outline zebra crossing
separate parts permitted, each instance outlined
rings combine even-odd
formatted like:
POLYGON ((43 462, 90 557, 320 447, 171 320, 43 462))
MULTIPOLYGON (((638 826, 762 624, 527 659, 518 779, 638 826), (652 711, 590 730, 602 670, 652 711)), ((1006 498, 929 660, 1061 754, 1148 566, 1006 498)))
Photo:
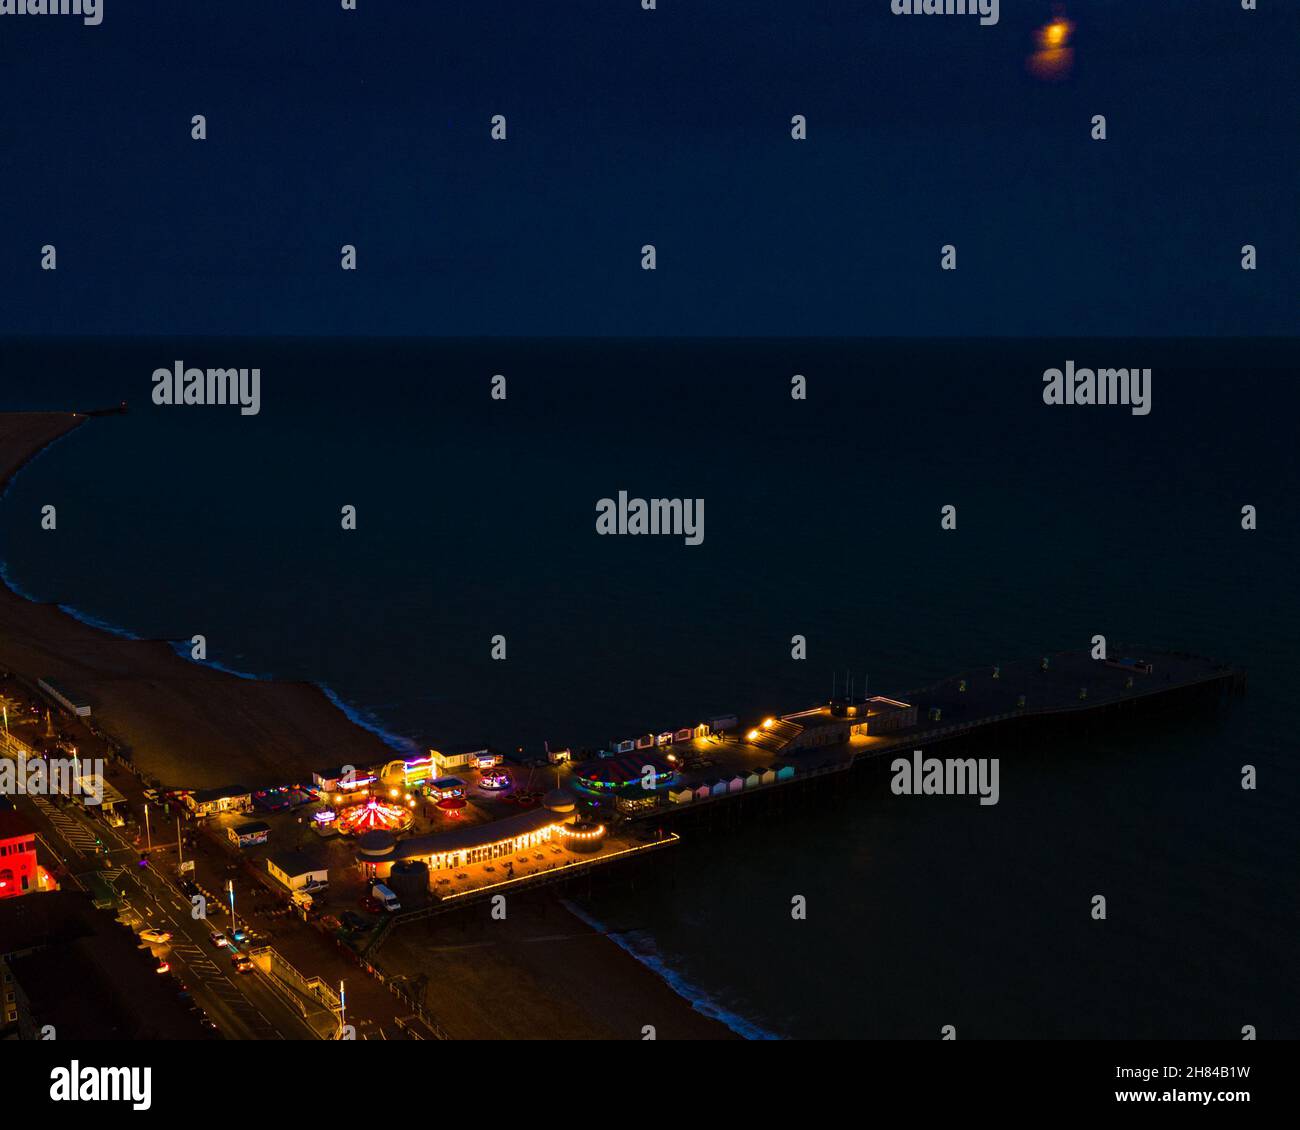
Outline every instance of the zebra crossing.
POLYGON ((187 966, 193 970, 205 982, 211 978, 225 979, 223 972, 199 946, 191 943, 181 942, 172 944, 171 948, 173 952, 182 958, 187 966))
POLYGON ((257 1008, 233 985, 226 979, 219 982, 208 983, 207 988, 238 1016, 243 1023, 252 1031, 256 1039, 283 1039, 282 1034, 271 1025, 257 1008))
POLYGON ((41 814, 58 833, 65 843, 83 855, 94 855, 97 848, 97 835, 83 823, 52 803, 49 799, 41 795, 32 795, 31 799, 41 814))
POLYGON ((242 1023, 248 1027, 257 1039, 283 1039, 282 1035, 267 1021, 265 1017, 230 980, 204 949, 197 945, 183 941, 171 944, 171 952, 191 975, 200 983, 205 991, 211 994, 236 1015, 242 1023))
MULTIPOLYGON (((44 795, 27 794, 39 817, 47 822, 59 847, 58 852, 46 844, 52 855, 67 866, 71 857, 82 856, 84 862, 68 865, 67 881, 85 888, 78 877, 90 876, 84 861, 88 861, 105 882, 116 891, 125 915, 174 933, 175 941, 153 950, 160 960, 171 960, 174 972, 202 994, 200 1001, 221 1023, 222 1030, 239 1038, 285 1039, 284 1032, 268 1019, 283 1002, 266 1002, 267 990, 258 977, 246 976, 238 985, 222 959, 229 956, 225 951, 215 951, 185 932, 189 905, 179 891, 159 875, 122 862, 122 855, 131 851, 110 828, 100 832, 78 812, 61 808, 44 795), (118 857, 114 860, 99 856, 100 841, 118 857)), ((284 1030, 298 1030, 291 1022, 284 1030)))

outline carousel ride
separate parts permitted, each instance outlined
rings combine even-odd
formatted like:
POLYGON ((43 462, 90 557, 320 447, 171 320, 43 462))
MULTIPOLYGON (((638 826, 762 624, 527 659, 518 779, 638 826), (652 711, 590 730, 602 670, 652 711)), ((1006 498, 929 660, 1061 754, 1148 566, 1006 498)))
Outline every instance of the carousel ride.
POLYGON ((400 804, 388 804, 373 796, 364 802, 338 810, 336 825, 340 834, 359 836, 371 831, 403 832, 409 829, 413 822, 413 814, 410 807, 400 804))
POLYGON ((509 789, 512 784, 512 778, 508 771, 498 768, 493 768, 479 772, 479 786, 484 789, 495 792, 499 792, 509 789))
POLYGON ((447 796, 437 801, 436 807, 446 816, 450 818, 459 818, 463 809, 467 806, 467 801, 460 797, 447 796))

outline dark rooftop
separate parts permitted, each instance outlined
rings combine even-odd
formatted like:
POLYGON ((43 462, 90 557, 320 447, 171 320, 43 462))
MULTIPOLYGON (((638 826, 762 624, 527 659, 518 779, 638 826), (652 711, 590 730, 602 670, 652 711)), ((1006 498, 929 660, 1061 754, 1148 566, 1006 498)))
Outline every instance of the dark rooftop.
POLYGON ((278 851, 271 853, 268 857, 268 861, 281 871, 291 876, 303 874, 310 871, 327 870, 327 864, 304 853, 295 851, 278 851))
POLYGON ((0 808, 0 840, 35 835, 35 829, 17 810, 0 808))
POLYGON ((412 859, 443 852, 469 849, 490 844, 539 830, 549 824, 564 822, 571 818, 570 814, 562 814, 543 808, 535 808, 497 820, 457 828, 397 842, 387 857, 368 855, 364 857, 367 863, 384 858, 396 860, 412 859))
POLYGON ((251 795, 253 789, 242 785, 229 785, 220 787, 198 790, 191 793, 192 800, 199 803, 244 795, 251 795))
POLYGON ((179 985, 173 977, 156 973, 156 960, 147 949, 140 949, 134 932, 107 913, 94 909, 87 895, 75 890, 30 895, 0 902, 0 952, 16 954, 7 962, 29 1001, 33 1019, 38 1025, 53 1024, 58 1039, 199 1040, 205 1034, 178 995, 179 985))

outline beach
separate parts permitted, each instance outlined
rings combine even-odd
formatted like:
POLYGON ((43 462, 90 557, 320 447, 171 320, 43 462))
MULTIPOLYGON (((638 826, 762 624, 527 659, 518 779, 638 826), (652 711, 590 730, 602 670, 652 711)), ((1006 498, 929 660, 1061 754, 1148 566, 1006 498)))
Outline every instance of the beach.
POLYGON ((512 895, 506 920, 492 919, 485 908, 432 918, 395 929, 385 943, 379 961, 389 973, 404 975, 427 987, 427 1004, 452 1039, 569 1039, 573 1040, 734 1039, 738 1036, 720 1021, 699 1011, 638 960, 548 894, 512 895))
MULTIPOLYGON (((83 623, 54 604, 33 602, 0 585, 0 666, 29 681, 48 677, 91 703, 93 724, 127 751, 139 771, 169 787, 203 788, 235 783, 258 786, 308 778, 311 770, 348 763, 366 766, 396 755, 376 735, 353 723, 316 685, 248 679, 184 660, 166 641, 131 640, 83 623)), ((428 972, 433 984, 428 1003, 453 1038, 643 1039, 645 1025, 654 1027, 657 1038, 735 1038, 725 1025, 698 1012, 659 977, 547 896, 534 896, 508 925, 457 916, 397 932, 384 957, 412 973, 428 972)), ((84 414, 0 412, 0 491, 30 459, 89 420, 84 414)), ((112 418, 91 422, 97 427, 113 427, 112 418)))
MULTIPOLYGON (((204 788, 238 784, 254 787, 308 779, 313 770, 346 764, 368 765, 396 756, 377 735, 354 724, 312 684, 247 679, 182 659, 167 641, 129 640, 83 623, 53 604, 33 603, 5 587, 0 588, 0 666, 30 680, 51 679, 91 704, 93 725, 126 751, 140 772, 167 787, 204 788)), ((0 490, 34 455, 89 420, 78 413, 0 413, 0 490)), ((113 427, 112 417, 91 422, 97 427, 113 427)))

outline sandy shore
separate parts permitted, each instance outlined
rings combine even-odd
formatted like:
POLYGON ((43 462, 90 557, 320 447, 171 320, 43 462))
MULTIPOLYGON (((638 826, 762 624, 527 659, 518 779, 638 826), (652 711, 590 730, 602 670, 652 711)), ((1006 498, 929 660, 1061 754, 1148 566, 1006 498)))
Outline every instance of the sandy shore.
POLYGON ((654 1028, 654 1039, 737 1039, 737 1035, 720 1022, 702 1014, 616 944, 575 917, 549 894, 511 897, 507 921, 493 921, 485 911, 435 917, 395 929, 384 945, 379 961, 390 973, 425 978, 426 1004, 453 1039, 519 1040, 523 1039, 644 1040, 646 1026, 654 1028))
MULTIPOLYGON (((366 765, 391 755, 379 738, 354 724, 312 685, 242 679, 182 660, 166 642, 125 640, 82 623, 49 604, 34 604, 0 585, 0 666, 32 680, 46 675, 87 698, 98 726, 129 748, 136 765, 165 784, 191 787, 278 783, 305 777, 312 769, 347 763, 366 765)), ((658 1038, 699 1039, 735 1038, 724 1025, 700 1014, 648 969, 544 895, 524 901, 508 925, 459 915, 454 929, 444 919, 395 933, 388 956, 408 974, 427 973, 435 987, 429 1004, 454 1038, 641 1039, 644 1025, 654 1025, 658 1038)), ((88 419, 71 413, 0 413, 0 489, 35 454, 88 419)), ((113 427, 109 418, 92 426, 113 427)))
MULTIPOLYGON (((83 624, 52 605, 32 603, 0 585, 0 666, 32 680, 48 676, 85 697, 92 707, 94 723, 128 749, 137 767, 166 785, 202 788, 236 783, 257 786, 307 778, 312 770, 347 763, 366 765, 394 755, 377 736, 352 723, 314 685, 247 680, 182 660, 165 641, 129 641, 83 624)), ((87 421, 87 417, 70 413, 0 413, 0 489, 39 450, 87 421)), ((90 421, 94 427, 113 427, 113 418, 90 421)))

